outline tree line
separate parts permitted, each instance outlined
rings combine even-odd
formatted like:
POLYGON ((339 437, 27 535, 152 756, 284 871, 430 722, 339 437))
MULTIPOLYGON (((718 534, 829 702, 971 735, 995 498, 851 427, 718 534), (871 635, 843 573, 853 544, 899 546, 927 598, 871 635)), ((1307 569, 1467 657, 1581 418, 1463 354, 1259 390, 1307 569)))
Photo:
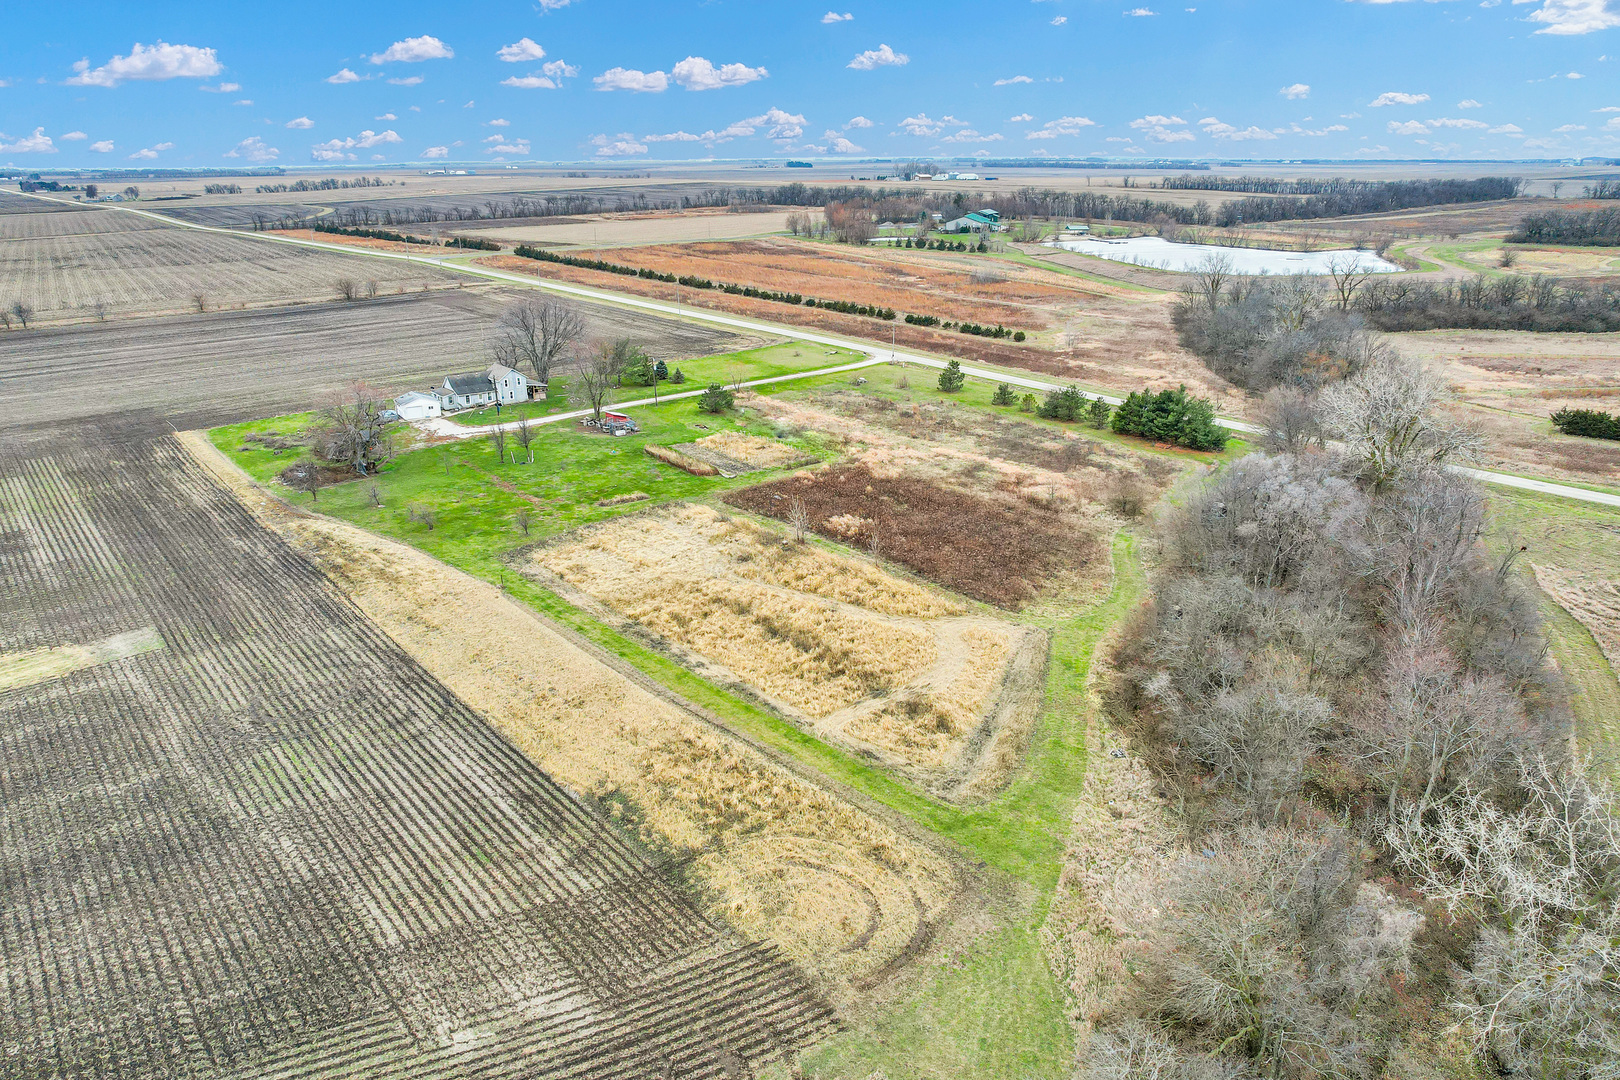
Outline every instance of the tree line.
POLYGON ((1388 212, 1419 207, 1510 199, 1518 197, 1524 189, 1525 180, 1512 177, 1483 177, 1469 180, 1344 181, 1332 190, 1317 194, 1271 198, 1252 197, 1228 202, 1216 211, 1214 224, 1224 227, 1244 223, 1313 219, 1388 212))
POLYGON ((1444 386, 1418 366, 1389 355, 1311 395, 1291 387, 1268 394, 1266 451, 1189 482, 1165 506, 1153 594, 1124 631, 1106 699, 1187 830, 1184 853, 1144 868, 1138 907, 1153 914, 1088 1054, 1087 1080, 1227 1080, 1255 1076, 1297 1080, 1424 1075, 1443 1031, 1478 1059, 1431 1075, 1513 1075, 1590 1080, 1613 1075, 1620 1039, 1620 835, 1613 798, 1569 752, 1567 691, 1548 664, 1538 602, 1516 571, 1526 552, 1512 541, 1488 546, 1485 497, 1476 483, 1446 466, 1469 457, 1479 440, 1443 418, 1444 386))
MULTIPOLYGON (((1507 243, 1540 243, 1609 246, 1620 246, 1620 209, 1585 210, 1554 210, 1527 215, 1506 238, 1507 243)), ((1616 193, 1599 197, 1620 199, 1620 187, 1616 193)))

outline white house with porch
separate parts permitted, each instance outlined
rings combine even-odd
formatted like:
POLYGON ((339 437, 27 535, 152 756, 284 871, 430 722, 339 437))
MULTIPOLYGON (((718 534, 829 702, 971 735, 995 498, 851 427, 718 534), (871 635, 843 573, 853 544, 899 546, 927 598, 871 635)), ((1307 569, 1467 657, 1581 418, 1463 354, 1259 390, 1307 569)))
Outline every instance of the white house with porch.
POLYGON ((450 411, 526 401, 545 393, 545 383, 532 383, 523 373, 496 363, 484 371, 447 376, 442 385, 433 392, 444 411, 450 411))

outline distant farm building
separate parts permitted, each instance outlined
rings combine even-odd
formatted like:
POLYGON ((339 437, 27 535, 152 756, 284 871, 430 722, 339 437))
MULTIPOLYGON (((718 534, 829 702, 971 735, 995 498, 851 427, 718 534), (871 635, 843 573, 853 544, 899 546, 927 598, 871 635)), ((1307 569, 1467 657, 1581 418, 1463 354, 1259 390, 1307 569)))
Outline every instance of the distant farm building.
POLYGON ((942 225, 942 230, 951 233, 982 233, 1000 230, 999 213, 991 208, 971 212, 962 217, 946 222, 942 225))

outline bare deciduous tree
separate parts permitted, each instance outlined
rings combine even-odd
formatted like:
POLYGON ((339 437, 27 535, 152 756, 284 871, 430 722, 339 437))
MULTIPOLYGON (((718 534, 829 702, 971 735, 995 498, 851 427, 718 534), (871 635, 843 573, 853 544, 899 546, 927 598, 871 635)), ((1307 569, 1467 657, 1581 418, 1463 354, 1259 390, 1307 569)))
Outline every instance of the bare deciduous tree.
POLYGON ((343 390, 329 395, 318 408, 316 419, 311 428, 312 446, 317 455, 327 461, 341 464, 362 476, 375 474, 382 464, 394 456, 395 450, 392 428, 382 415, 386 407, 386 399, 379 391, 362 382, 356 382, 343 390))
POLYGON ((1271 388, 1263 398, 1256 418, 1264 430, 1263 445, 1269 452, 1298 454, 1323 445, 1322 429, 1316 418, 1313 396, 1301 388, 1285 385, 1271 388))
POLYGON ((600 420, 604 404, 617 378, 618 366, 610 344, 604 342, 594 355, 577 359, 573 387, 575 402, 591 409, 594 420, 600 420))
POLYGON ((535 432, 529 421, 527 416, 520 415, 513 431, 514 440, 524 449, 527 459, 527 463, 532 465, 534 460, 532 445, 535 439, 535 432))
POLYGON ((810 514, 802 499, 795 497, 790 500, 787 512, 787 521, 793 531, 794 540, 799 543, 803 543, 811 524, 810 514))
POLYGON ((198 313, 205 313, 207 309, 207 297, 205 293, 200 292, 193 294, 192 299, 194 305, 198 313))
POLYGON ((496 361, 515 370, 527 370, 539 383, 548 383, 553 368, 561 356, 581 339, 585 331, 585 320, 576 307, 563 301, 547 297, 527 297, 506 310, 502 315, 492 347, 496 361))
POLYGON ((513 515, 514 524, 523 534, 527 538, 530 534, 532 522, 531 513, 528 508, 519 508, 513 515))
POLYGON ((336 280, 334 286, 340 299, 347 301, 353 301, 357 299, 359 294, 359 287, 353 279, 345 277, 336 280))
POLYGON ((1194 291, 1201 297, 1211 312, 1218 310, 1225 287, 1234 272, 1234 262, 1230 255, 1223 254, 1209 254, 1194 269, 1194 291))
POLYGON ((487 434, 489 441, 496 454, 499 464, 506 464, 508 435, 507 430, 502 426, 498 425, 487 434))
POLYGON ((1330 258, 1327 265, 1328 274, 1332 282, 1335 300, 1341 312, 1347 312, 1356 291, 1374 272, 1372 265, 1357 252, 1344 255, 1336 255, 1330 258))
POLYGON ((307 492, 311 495, 312 503, 318 502, 318 491, 325 483, 325 477, 318 462, 306 460, 297 463, 287 469, 283 474, 284 480, 295 490, 307 492))
POLYGON ((10 310, 11 315, 20 323, 23 329, 27 329, 34 316, 35 310, 32 305, 19 299, 13 303, 10 310))
POLYGON ((1318 414, 1325 429, 1345 443, 1351 454, 1362 462, 1368 479, 1380 487, 1412 472, 1475 454, 1483 441, 1475 430, 1442 418, 1437 409, 1449 397, 1441 381, 1416 362, 1391 355, 1338 384, 1327 387, 1319 397, 1318 414))

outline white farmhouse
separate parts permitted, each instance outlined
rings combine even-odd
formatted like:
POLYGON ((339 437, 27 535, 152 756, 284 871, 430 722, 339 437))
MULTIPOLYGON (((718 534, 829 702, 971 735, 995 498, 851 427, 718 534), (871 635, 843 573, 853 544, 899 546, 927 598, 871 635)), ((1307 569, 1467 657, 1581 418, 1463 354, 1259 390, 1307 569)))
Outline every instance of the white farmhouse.
MULTIPOLYGON (((439 389, 434 392, 443 410, 449 411, 486 406, 498 403, 511 404, 528 400, 534 396, 529 379, 521 372, 496 363, 484 371, 447 376, 439 389)), ((536 383, 533 388, 543 395, 545 388, 544 384, 536 383)))

